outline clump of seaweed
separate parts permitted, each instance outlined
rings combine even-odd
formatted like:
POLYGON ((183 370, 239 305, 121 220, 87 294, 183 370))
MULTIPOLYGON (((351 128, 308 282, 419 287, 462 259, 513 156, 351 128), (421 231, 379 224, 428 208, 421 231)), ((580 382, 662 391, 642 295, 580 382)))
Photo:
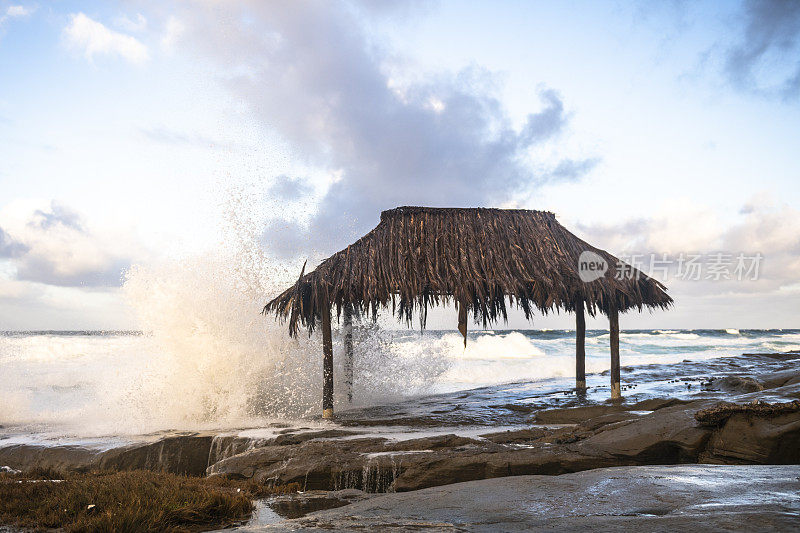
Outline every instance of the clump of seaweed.
POLYGON ((770 403, 759 400, 746 404, 736 404, 728 402, 721 402, 713 407, 701 410, 695 413, 695 418, 701 425, 705 426, 718 427, 724 424, 729 418, 735 414, 743 413, 749 416, 767 418, 777 416, 788 413, 800 411, 800 400, 795 400, 791 402, 779 403, 770 403))
POLYGON ((204 478, 146 471, 70 473, 39 469, 25 473, 0 473, 0 524, 32 529, 57 528, 70 532, 89 531, 165 531, 176 532, 208 530, 232 525, 249 517, 253 509, 252 499, 296 491, 300 486, 271 487, 248 480, 236 480, 221 476, 204 478))

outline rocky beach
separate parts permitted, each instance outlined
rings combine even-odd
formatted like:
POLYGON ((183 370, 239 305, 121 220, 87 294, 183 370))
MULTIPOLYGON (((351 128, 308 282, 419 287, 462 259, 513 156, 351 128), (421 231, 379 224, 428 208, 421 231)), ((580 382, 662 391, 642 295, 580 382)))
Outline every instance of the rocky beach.
POLYGON ((564 527, 624 527, 634 519, 663 528, 678 527, 697 512, 708 513, 707 495, 687 491, 686 483, 707 486, 719 501, 712 529, 742 513, 755 515, 757 530, 798 519, 800 466, 800 351, 778 353, 757 353, 664 365, 655 364, 626 368, 629 384, 622 402, 604 400, 603 374, 591 375, 586 395, 571 389, 519 383, 410 399, 404 403, 341 411, 335 421, 309 420, 307 424, 287 424, 214 432, 160 432, 120 445, 8 443, 0 440, 0 465, 23 471, 35 468, 80 472, 142 470, 246 480, 272 487, 295 487, 298 493, 263 500, 247 527, 311 528, 420 527, 491 530, 491 515, 508 530, 542 526, 551 518, 564 527), (602 522, 586 521, 577 495, 601 484, 606 494, 602 522), (466 512, 497 492, 514 492, 516 499, 492 498, 493 509, 476 522, 466 512), (763 480, 749 485, 748 496, 761 502, 743 510, 736 504, 742 487, 737 478, 763 480), (519 515, 522 500, 533 510, 519 515))
POLYGON ((0 533, 267 531, 800 531, 800 0, 667 1, 247 0, 86 1, 0 0, 0 533))

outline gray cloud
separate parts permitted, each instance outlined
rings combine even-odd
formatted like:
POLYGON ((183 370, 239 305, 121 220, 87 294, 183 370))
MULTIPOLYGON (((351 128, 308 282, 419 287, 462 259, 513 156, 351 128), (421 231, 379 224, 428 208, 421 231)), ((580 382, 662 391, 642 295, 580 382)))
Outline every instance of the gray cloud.
POLYGON ((273 181, 268 191, 269 195, 280 200, 295 201, 307 196, 312 193, 312 188, 300 178, 294 178, 284 175, 279 175, 273 181))
POLYGON ((16 280, 29 281, 64 287, 118 287, 122 285, 124 271, 131 267, 131 262, 127 259, 118 259, 105 262, 101 267, 81 270, 74 272, 64 272, 58 258, 52 258, 40 255, 23 256, 17 265, 16 280))
POLYGON ((279 256, 290 257, 297 252, 295 244, 300 236, 305 235, 305 231, 303 227, 295 221, 273 218, 268 221, 262 237, 262 243, 273 253, 279 256))
POLYGON ((59 225, 67 228, 71 228, 80 232, 84 231, 82 221, 80 215, 76 212, 53 201, 51 201, 50 211, 38 210, 35 211, 32 219, 27 223, 31 226, 46 230, 59 225))
POLYGON ((14 240, 0 228, 0 257, 9 258, 15 268, 14 279, 68 287, 114 287, 122 285, 122 274, 131 264, 128 250, 116 241, 99 237, 88 230, 80 214, 53 201, 48 209, 35 210, 14 240))
POLYGON ((0 258, 12 258, 17 257, 27 252, 28 248, 22 243, 15 240, 0 227, 0 258))
POLYGON ((743 18, 744 22, 744 30, 740 42, 727 51, 726 72, 732 83, 740 89, 778 96, 787 99, 794 98, 800 95, 800 28, 800 2, 792 0, 747 0, 744 4, 743 18), (785 74, 784 78, 766 87, 759 77, 759 69, 771 59, 779 59, 781 63, 789 63, 790 71, 785 74))
POLYGON ((546 174, 551 181, 574 181, 583 177, 596 167, 600 162, 600 158, 589 158, 580 160, 568 159, 562 160, 553 170, 546 174))
POLYGON ((308 226, 287 232, 280 223, 270 224, 263 238, 288 253, 316 248, 329 252, 338 249, 376 223, 381 210, 410 203, 437 206, 487 206, 505 202, 546 182, 576 179, 594 165, 591 161, 561 163, 557 172, 535 174, 530 163, 530 149, 555 138, 565 129, 569 117, 557 92, 545 88, 531 99, 540 101, 541 109, 529 115, 520 129, 513 128, 501 102, 493 95, 491 75, 475 67, 451 76, 441 75, 406 87, 387 73, 388 54, 372 43, 364 28, 358 5, 317 1, 212 4, 183 15, 192 43, 231 69, 230 88, 247 102, 260 120, 279 132, 314 165, 340 176, 322 198, 308 226))

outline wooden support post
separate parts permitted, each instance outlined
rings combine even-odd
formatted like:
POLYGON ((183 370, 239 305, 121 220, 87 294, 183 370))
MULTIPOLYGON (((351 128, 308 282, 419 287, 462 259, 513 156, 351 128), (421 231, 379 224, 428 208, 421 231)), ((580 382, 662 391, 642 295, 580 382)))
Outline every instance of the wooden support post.
POLYGON ((620 372, 619 339, 619 328, 618 311, 615 302, 609 310, 610 336, 610 345, 611 367, 610 373, 611 381, 611 399, 621 399, 620 372))
POLYGON ((347 394, 348 402, 352 404, 353 392, 353 306, 347 303, 344 308, 343 326, 344 330, 344 365, 345 383, 347 394))
POLYGON ((466 349, 467 341, 467 305, 462 301, 458 303, 458 331, 462 334, 464 341, 464 346, 466 349))
POLYGON ((583 299, 579 299, 575 307, 576 319, 576 388, 580 391, 586 389, 585 364, 585 324, 584 303, 583 299))
POLYGON ((330 307, 326 307, 322 312, 323 361, 323 419, 332 419, 334 414, 333 403, 333 356, 331 326, 331 312, 330 307))

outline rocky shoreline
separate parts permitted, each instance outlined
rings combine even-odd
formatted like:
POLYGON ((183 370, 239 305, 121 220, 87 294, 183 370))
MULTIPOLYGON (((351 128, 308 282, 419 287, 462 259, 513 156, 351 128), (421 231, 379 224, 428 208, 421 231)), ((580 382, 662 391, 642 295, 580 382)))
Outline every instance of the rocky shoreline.
POLYGON ((273 486, 298 485, 302 491, 353 491, 357 494, 416 491, 447 485, 513 476, 555 476, 612 467, 640 467, 650 465, 800 465, 800 353, 762 354, 780 365, 755 376, 727 374, 703 384, 713 393, 693 399, 653 398, 627 403, 597 403, 532 411, 528 426, 502 431, 487 427, 485 432, 431 431, 419 438, 394 438, 345 422, 327 427, 275 427, 269 437, 252 437, 245 434, 179 433, 153 441, 100 449, 77 445, 57 446, 14 444, 0 447, 0 464, 22 471, 37 468, 76 472, 146 470, 198 476, 227 476, 273 486))
POLYGON ((635 529, 646 531, 795 531, 800 515, 800 468, 793 466, 670 465, 604 468, 556 476, 522 476, 466 482, 409 492, 374 495, 335 509, 315 512, 299 518, 271 524, 243 526, 235 530, 252 532, 305 531, 508 531, 629 531, 635 529))
MULTIPOLYGON (((635 403, 603 404, 536 411, 528 428, 469 436, 442 434, 404 440, 366 434, 355 428, 312 429, 308 428, 277 429, 274 437, 264 438, 196 433, 170 436, 155 442, 98 450, 80 446, 42 446, 23 444, 0 447, 0 464, 21 470, 37 467, 69 471, 119 470, 147 470, 192 475, 226 475, 276 485, 297 483, 305 490, 359 489, 368 492, 401 492, 448 484, 496 477, 541 474, 553 475, 614 466, 674 464, 800 464, 800 371, 790 369, 753 378, 726 376, 719 385, 729 390, 721 419, 719 399, 650 399, 635 403), (765 398, 771 403, 757 404, 765 398)), ((786 354, 787 363, 797 359, 798 354, 786 354)))

